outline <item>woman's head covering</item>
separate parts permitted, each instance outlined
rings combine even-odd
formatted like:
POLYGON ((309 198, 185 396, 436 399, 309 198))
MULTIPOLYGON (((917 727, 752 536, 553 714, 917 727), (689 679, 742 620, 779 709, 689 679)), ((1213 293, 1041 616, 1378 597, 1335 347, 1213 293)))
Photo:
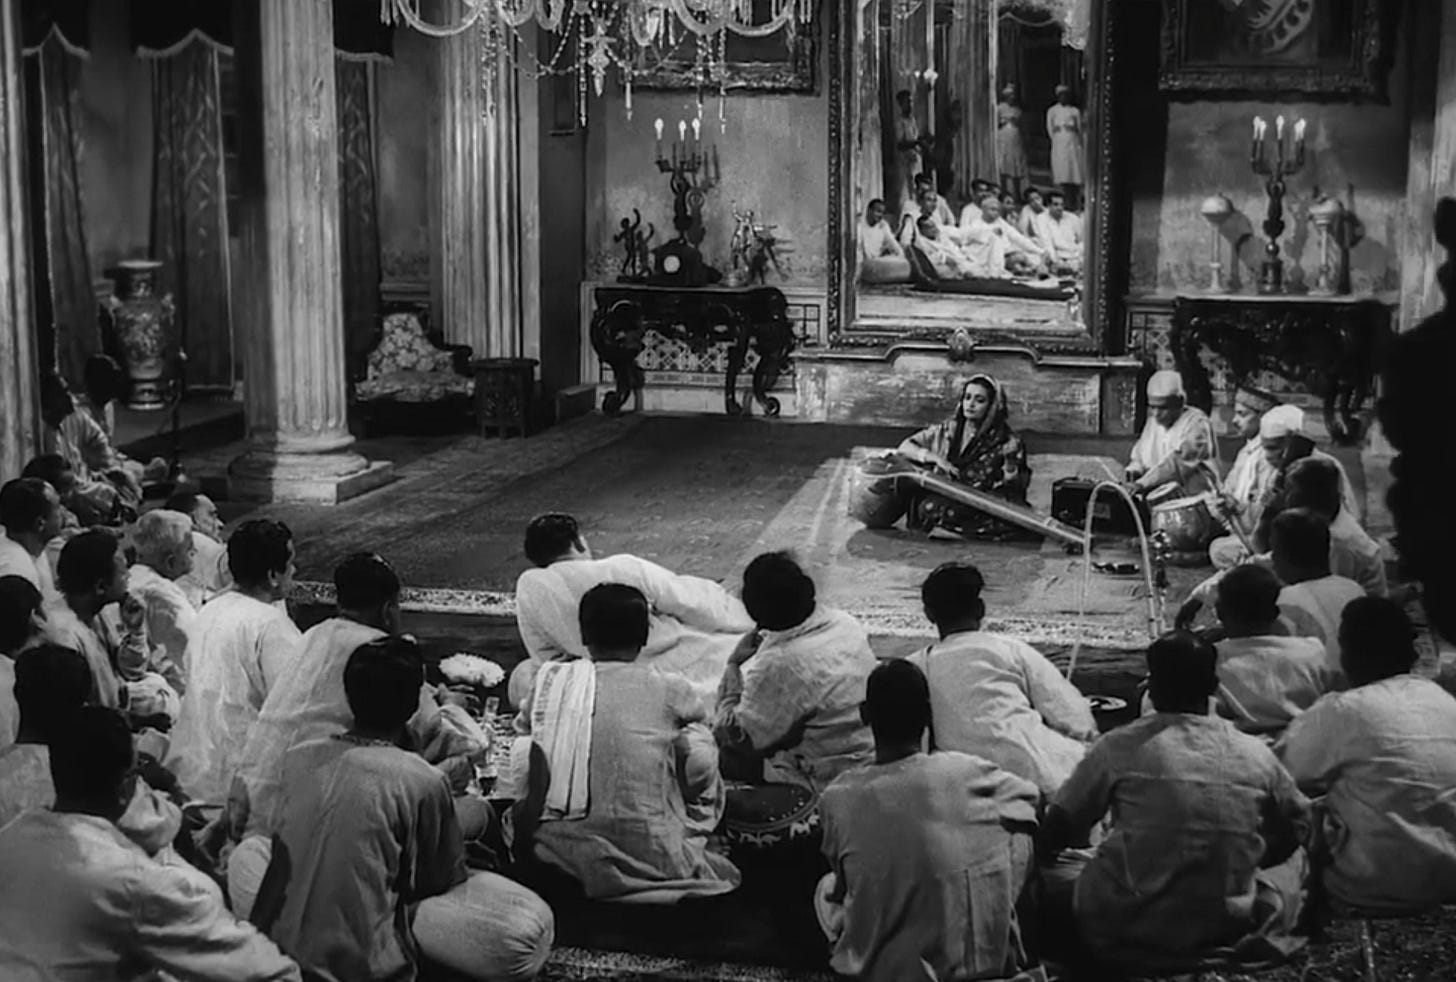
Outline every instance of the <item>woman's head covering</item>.
POLYGON ((964 415, 964 395, 971 385, 979 385, 985 387, 990 394, 990 404, 986 415, 977 428, 977 435, 988 432, 994 427, 1004 427, 1007 423, 1009 412, 1003 387, 991 376, 982 372, 970 377, 962 387, 956 409, 957 431, 957 446, 964 431, 964 426, 967 421, 964 415))

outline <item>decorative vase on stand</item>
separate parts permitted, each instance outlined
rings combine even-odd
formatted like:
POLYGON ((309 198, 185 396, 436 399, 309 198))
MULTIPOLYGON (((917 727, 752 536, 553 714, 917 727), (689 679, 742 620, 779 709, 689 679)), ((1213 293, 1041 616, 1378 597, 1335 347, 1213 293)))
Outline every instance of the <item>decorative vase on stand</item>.
POLYGON ((156 294, 157 275, 164 264, 151 260, 129 260, 119 263, 111 276, 115 283, 115 293, 106 299, 105 305, 130 384, 126 405, 133 410, 158 410, 166 407, 174 383, 176 340, 173 336, 174 305, 170 294, 159 298, 156 294))

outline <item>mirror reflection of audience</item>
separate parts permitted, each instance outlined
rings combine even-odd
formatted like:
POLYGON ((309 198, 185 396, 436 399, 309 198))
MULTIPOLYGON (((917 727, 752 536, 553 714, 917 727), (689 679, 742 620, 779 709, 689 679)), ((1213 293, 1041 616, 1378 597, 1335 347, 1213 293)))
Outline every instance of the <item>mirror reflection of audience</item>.
POLYGON ((408 749, 408 723, 418 709, 418 694, 425 682, 424 659, 413 640, 393 636, 362 644, 347 658, 342 680, 352 721, 348 729, 305 741, 291 750, 284 765, 281 810, 269 867, 250 917, 313 978, 332 980, 412 978, 422 961, 438 963, 474 978, 510 982, 534 978, 550 951, 555 925, 549 906, 529 890, 493 872, 470 874, 450 787, 443 774, 408 749))
POLYGON ((1082 941, 1098 961, 1137 974, 1193 971, 1206 964, 1265 960, 1297 950, 1304 940, 1290 936, 1300 909, 1306 858, 1300 847, 1309 830, 1309 804, 1266 744, 1209 713, 1219 683, 1215 649, 1193 635, 1176 632, 1156 640, 1147 651, 1149 693, 1155 712, 1101 736, 1047 807, 1040 843, 1045 858, 1081 841, 1110 813, 1112 827, 1076 881, 1074 897, 1047 897, 1048 903, 1072 904, 1082 941))
POLYGON ((1340 662, 1352 688, 1325 696, 1291 722, 1276 750, 1302 791, 1317 796, 1312 877, 1330 900, 1360 910, 1401 914, 1456 901, 1456 739, 1456 701, 1436 683, 1413 673, 1418 659, 1413 626, 1403 609, 1385 598, 1358 598, 1344 609, 1339 630, 1340 662))
POLYGON ((901 210, 900 219, 897 227, 903 230, 906 222, 917 218, 921 214, 926 213, 922 206, 927 196, 931 199, 931 208, 929 212, 940 225, 955 225, 955 215, 945 197, 936 190, 933 179, 927 172, 915 176, 913 197, 905 201, 901 210))
POLYGON ((874 982, 901 982, 912 979, 1023 978, 1018 972, 1033 965, 1025 949, 1017 909, 1031 874, 1038 799, 1035 787, 981 757, 942 748, 924 754, 921 746, 934 716, 925 675, 908 661, 891 661, 877 667, 869 677, 860 713, 875 738, 875 762, 840 775, 824 792, 820 805, 823 827, 823 852, 833 870, 821 880, 814 897, 815 912, 832 947, 831 967, 842 976, 874 982))
POLYGON ((903 249, 885 218, 885 205, 882 199, 874 199, 868 205, 858 231, 859 261, 859 276, 863 283, 907 283, 911 277, 910 265, 903 249))
POLYGON ((1046 254, 1036 242, 1021 233, 1003 217, 1000 197, 993 191, 982 196, 979 206, 969 205, 962 212, 960 229, 964 242, 964 252, 969 259, 973 276, 1002 279, 1014 277, 1035 277, 1044 274, 1048 267, 1046 254))
MULTIPOLYGON (((579 626, 590 658, 552 661, 542 666, 520 715, 529 729, 529 796, 516 813, 517 850, 567 878, 571 888, 588 898, 669 905, 687 897, 715 896, 735 890, 741 879, 736 865, 710 848, 708 839, 722 818, 725 792, 707 706, 687 680, 638 659, 649 635, 649 604, 642 592, 629 585, 608 583, 592 587, 580 601, 579 626)), ((523 756, 519 740, 513 756, 523 756)))
POLYGON ((1182 376, 1174 370, 1159 370, 1152 375, 1146 386, 1148 417, 1143 430, 1133 448, 1125 472, 1126 479, 1139 491, 1151 491, 1167 483, 1177 484, 1184 495, 1197 494, 1212 484, 1204 468, 1217 468, 1217 445, 1211 422, 1203 411, 1187 404, 1182 376))
POLYGON ((300 969, 257 929, 228 912, 218 886, 206 875, 165 849, 153 857, 119 828, 137 798, 136 757, 127 720, 114 710, 89 705, 56 725, 49 748, 49 767, 56 796, 52 808, 29 810, 0 831, 0 965, 8 978, 34 966, 66 966, 75 978, 113 979, 149 976, 239 982, 300 982, 300 969))
POLYGON ((920 127, 914 111, 912 92, 907 89, 896 92, 898 115, 895 121, 895 158, 897 171, 894 185, 898 190, 897 197, 901 206, 916 199, 914 178, 924 170, 922 152, 926 147, 927 141, 922 137, 920 127))
POLYGON ((1064 194, 1059 191, 1049 191, 1046 196, 1046 210, 1035 217, 1036 239, 1046 252, 1052 272, 1060 276, 1076 276, 1081 274, 1084 254, 1082 218, 1066 210, 1064 194))
POLYGON ((1059 83, 1055 88, 1056 102, 1048 108, 1046 115, 1046 128, 1051 141, 1051 161, 1052 179, 1066 199, 1067 206, 1075 210, 1081 210, 1081 193, 1084 182, 1084 166, 1085 154, 1082 112, 1072 101, 1071 87, 1059 83))
POLYGON ((1019 101, 1019 89, 1015 82, 1007 82, 1001 91, 1001 98, 996 107, 996 158, 1001 186, 1010 191, 1014 197, 1019 198, 1023 182, 1027 179, 1029 171, 1022 130, 1022 111, 1019 101))

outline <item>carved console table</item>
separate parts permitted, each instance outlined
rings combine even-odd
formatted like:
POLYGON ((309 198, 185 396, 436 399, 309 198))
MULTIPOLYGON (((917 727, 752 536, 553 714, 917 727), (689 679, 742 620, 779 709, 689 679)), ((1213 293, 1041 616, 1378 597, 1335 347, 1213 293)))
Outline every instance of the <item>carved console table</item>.
POLYGON ((603 397, 603 411, 612 416, 645 385, 644 373, 635 361, 648 331, 682 341, 698 352, 716 343, 729 345, 725 379, 725 413, 736 416, 744 411, 737 399, 738 379, 751 344, 759 359, 752 378, 752 394, 769 417, 779 415, 780 403, 768 393, 784 369, 796 341, 784 294, 773 287, 662 287, 630 285, 609 285, 594 288, 594 311, 590 327, 591 344, 601 361, 612 369, 616 388, 603 397))
POLYGON ((1213 406, 1210 377, 1200 355, 1204 348, 1226 359, 1235 382, 1242 382, 1256 371, 1268 371, 1303 385, 1323 400, 1324 418, 1332 439, 1342 443, 1354 442, 1361 434, 1357 414, 1371 394, 1391 331, 1391 305, 1371 295, 1323 297, 1296 295, 1271 296, 1194 294, 1176 296, 1169 342, 1176 365, 1183 376, 1190 403, 1208 412, 1213 406))

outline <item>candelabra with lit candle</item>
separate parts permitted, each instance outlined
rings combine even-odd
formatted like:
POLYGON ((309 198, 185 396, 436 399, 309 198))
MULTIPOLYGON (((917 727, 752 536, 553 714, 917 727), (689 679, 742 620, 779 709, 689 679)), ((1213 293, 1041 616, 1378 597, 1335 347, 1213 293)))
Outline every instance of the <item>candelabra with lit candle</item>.
POLYGON ((1266 151, 1267 124, 1262 117, 1254 117, 1251 164, 1255 173, 1266 177, 1265 189, 1269 199, 1267 214, 1262 226, 1267 238, 1266 257, 1261 266, 1257 292, 1263 294, 1278 294, 1284 291, 1283 265, 1277 240, 1285 229, 1283 218, 1284 179, 1302 169, 1305 157, 1305 120, 1299 119, 1293 123, 1293 154, 1286 153, 1285 117, 1276 116, 1274 150, 1272 161, 1266 151))
POLYGON ((659 118, 654 123, 656 138, 656 163, 660 172, 670 174, 670 186, 674 195, 674 226, 680 238, 696 249, 701 245, 705 235, 701 214, 706 193, 718 184, 721 174, 716 146, 704 147, 701 141, 701 118, 691 120, 691 141, 688 136, 689 122, 678 121, 678 139, 672 143, 668 155, 663 154, 664 121, 659 118))

